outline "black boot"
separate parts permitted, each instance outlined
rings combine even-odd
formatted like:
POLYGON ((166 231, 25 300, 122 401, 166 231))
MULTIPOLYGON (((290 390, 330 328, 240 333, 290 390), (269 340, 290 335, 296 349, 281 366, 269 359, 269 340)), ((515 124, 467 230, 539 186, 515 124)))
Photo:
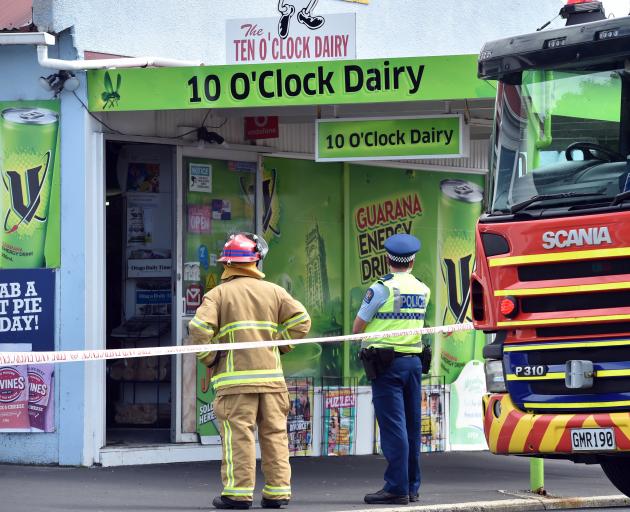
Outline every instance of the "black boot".
POLYGON ((288 4, 290 5, 285 5, 286 9, 281 15, 279 22, 278 29, 278 33, 281 38, 284 39, 288 36, 289 32, 289 25, 290 19, 293 15, 295 11, 295 6, 288 4))
POLYGON ((323 26, 325 22, 324 18, 320 16, 312 16, 303 9, 298 12, 297 19, 298 21, 306 26, 312 30, 316 30, 323 26))
POLYGON ((409 503, 409 495, 398 495, 392 494, 382 489, 376 493, 368 494, 364 497, 365 503, 370 504, 398 504, 405 505, 409 503))
POLYGON ((409 502, 418 502, 419 500, 419 493, 414 493, 416 494, 410 494, 409 497, 409 502))
POLYGON ((271 509, 280 509, 286 507, 289 503, 289 499, 270 499, 263 496, 261 502, 262 508, 271 509))
POLYGON ((246 501, 234 500, 229 498, 225 496, 218 496, 213 499, 212 504, 216 509, 249 509, 253 503, 250 501, 246 501))

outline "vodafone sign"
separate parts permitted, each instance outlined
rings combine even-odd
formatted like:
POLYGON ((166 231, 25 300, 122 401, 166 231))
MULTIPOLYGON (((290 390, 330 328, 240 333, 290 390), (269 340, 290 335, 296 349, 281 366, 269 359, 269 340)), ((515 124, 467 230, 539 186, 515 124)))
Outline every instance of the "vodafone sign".
POLYGON ((279 134, 278 121, 278 116, 257 116, 253 117, 244 117, 244 131, 245 139, 250 140, 274 138, 278 138, 279 134))

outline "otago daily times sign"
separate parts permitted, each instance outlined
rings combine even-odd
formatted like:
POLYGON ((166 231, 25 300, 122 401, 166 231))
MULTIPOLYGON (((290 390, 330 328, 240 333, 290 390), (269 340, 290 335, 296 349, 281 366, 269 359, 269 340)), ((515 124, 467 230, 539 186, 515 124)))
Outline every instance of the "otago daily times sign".
POLYGON ((113 111, 290 106, 327 104, 345 104, 469 98, 494 98, 496 91, 491 85, 476 78, 477 55, 422 57, 341 61, 275 63, 202 67, 96 70, 88 72, 88 87, 89 107, 91 111, 113 111))

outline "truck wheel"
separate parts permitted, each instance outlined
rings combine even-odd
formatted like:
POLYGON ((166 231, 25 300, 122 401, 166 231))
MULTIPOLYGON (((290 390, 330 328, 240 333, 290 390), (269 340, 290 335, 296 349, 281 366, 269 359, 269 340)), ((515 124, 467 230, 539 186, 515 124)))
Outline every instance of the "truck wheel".
POLYGON ((605 474, 614 486, 625 495, 630 497, 630 458, 624 457, 611 457, 600 461, 600 464, 605 474))

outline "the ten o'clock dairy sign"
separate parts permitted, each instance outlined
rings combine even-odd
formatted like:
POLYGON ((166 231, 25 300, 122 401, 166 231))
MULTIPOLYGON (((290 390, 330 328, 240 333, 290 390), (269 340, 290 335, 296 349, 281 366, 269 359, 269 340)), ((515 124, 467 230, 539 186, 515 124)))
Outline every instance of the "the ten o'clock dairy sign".
POLYGON ((356 22, 354 13, 332 14, 322 14, 317 11, 317 2, 313 0, 279 0, 277 17, 226 20, 226 51, 228 64, 300 61, 351 59, 356 58, 356 22))

